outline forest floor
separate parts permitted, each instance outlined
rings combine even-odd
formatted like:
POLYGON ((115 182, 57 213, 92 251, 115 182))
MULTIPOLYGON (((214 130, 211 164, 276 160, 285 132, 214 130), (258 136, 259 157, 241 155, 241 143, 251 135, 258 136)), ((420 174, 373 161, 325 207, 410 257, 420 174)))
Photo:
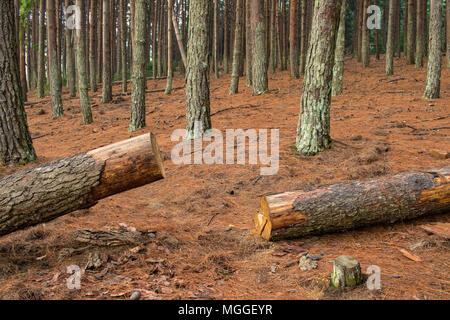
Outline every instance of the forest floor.
MULTIPOLYGON (((356 60, 347 60, 344 79, 345 95, 333 98, 331 112, 332 137, 340 142, 315 157, 299 156, 292 147, 295 141, 302 81, 289 79, 287 71, 269 75, 271 92, 254 98, 242 77, 239 95, 228 96, 230 77, 222 74, 220 79, 211 78, 211 112, 230 107, 241 107, 218 113, 211 118, 215 129, 280 128, 280 169, 276 176, 260 176, 258 165, 175 165, 168 158, 165 162, 167 179, 108 198, 90 209, 75 212, 47 223, 0 238, 0 299, 128 299, 134 291, 140 291, 143 299, 450 299, 450 242, 424 232, 419 226, 435 222, 450 222, 450 216, 445 214, 387 226, 376 226, 338 234, 332 234, 268 244, 252 234, 253 216, 259 207, 259 197, 265 193, 280 192, 346 180, 368 178, 413 169, 425 169, 448 165, 450 160, 433 158, 431 150, 450 150, 450 71, 442 72, 441 99, 422 100, 427 70, 407 66, 403 59, 396 62, 395 77, 384 76, 384 61, 372 61, 371 67, 363 70, 356 60), (371 264, 381 267, 381 290, 369 291, 365 285, 342 292, 331 290, 328 285, 334 259, 341 255, 351 255, 360 261, 364 273, 371 264), (77 243, 73 237, 77 230, 118 230, 120 224, 155 233, 156 237, 145 246, 102 247, 77 243), (80 290, 69 290, 65 284, 70 275, 65 270, 70 265, 84 267, 92 253, 100 253, 101 266, 82 275, 80 290), (303 250, 322 257, 316 270, 301 271, 297 259, 303 250), (401 248, 413 255, 409 258, 402 253, 401 248)), ((147 128, 132 134, 128 133, 130 97, 120 95, 121 85, 114 85, 114 101, 103 106, 100 101, 101 90, 92 97, 94 121, 93 125, 82 125, 78 98, 70 99, 66 88, 63 97, 65 116, 59 119, 51 120, 51 103, 43 99, 41 103, 30 93, 29 102, 39 102, 25 108, 40 164, 152 131, 163 153, 168 156, 176 143, 169 140, 173 130, 185 127, 185 90, 176 90, 169 96, 161 92, 146 94, 147 128)), ((165 88, 165 80, 148 80, 148 90, 165 88)), ((23 168, 0 168, 0 177, 23 168)), ((177 74, 173 87, 183 87, 184 79, 177 74)))

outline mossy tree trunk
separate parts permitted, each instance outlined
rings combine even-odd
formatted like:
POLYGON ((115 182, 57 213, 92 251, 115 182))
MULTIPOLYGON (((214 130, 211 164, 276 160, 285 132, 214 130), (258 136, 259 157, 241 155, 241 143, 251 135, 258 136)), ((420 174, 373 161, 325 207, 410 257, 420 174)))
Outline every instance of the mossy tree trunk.
POLYGON ((112 101, 112 86, 111 63, 111 23, 110 19, 111 13, 110 1, 105 0, 107 1, 103 1, 103 27, 102 32, 103 48, 102 79, 102 103, 108 103, 112 101))
POLYGON ((254 36, 253 59, 252 79, 253 85, 253 95, 260 95, 268 92, 267 60, 266 37, 265 15, 264 8, 264 0, 252 0, 252 9, 251 7, 252 14, 251 18, 252 22, 252 31, 254 36))
POLYGON ((430 16, 429 45, 428 66, 426 86, 424 94, 425 98, 440 98, 440 83, 442 63, 442 0, 431 0, 430 16))
POLYGON ((35 160, 36 156, 28 128, 20 82, 19 61, 17 46, 14 10, 14 5, 12 0, 5 0, 0 2, 0 28, 2 31, 0 34, 0 132, 0 162, 4 164, 12 162, 24 164, 35 160))
POLYGON ((340 18, 338 33, 336 43, 335 58, 335 62, 333 72, 332 95, 338 95, 342 94, 343 90, 343 75, 344 69, 345 47, 345 30, 346 30, 345 26, 346 8, 347 8, 346 4, 346 0, 343 0, 342 2, 340 18))
POLYGON ((243 32, 242 25, 243 4, 243 0, 237 0, 236 5, 236 20, 235 27, 234 46, 232 70, 231 83, 229 94, 232 95, 238 93, 240 70, 240 63, 242 56, 243 52, 241 51, 242 47, 242 36, 243 32))
POLYGON ((49 70, 50 89, 51 93, 52 109, 52 117, 54 118, 63 116, 63 110, 61 94, 62 84, 60 69, 58 66, 58 61, 56 28, 57 21, 56 20, 56 15, 55 0, 47 0, 47 43, 48 47, 47 50, 48 54, 49 70))
POLYGON ((299 152, 306 155, 314 155, 330 147, 331 146, 330 127, 330 110, 334 60, 335 55, 336 39, 340 16, 342 0, 323 0, 315 2, 315 12, 311 29, 310 43, 308 51, 301 106, 301 112, 298 123, 296 147, 299 152))
POLYGON ((395 18, 395 12, 396 0, 389 0, 389 12, 388 31, 386 47, 386 63, 385 72, 387 76, 393 75, 394 71, 394 66, 393 62, 394 54, 394 38, 396 21, 395 18))
POLYGON ((80 103, 82 116, 84 124, 89 124, 93 122, 92 114, 88 92, 88 77, 86 71, 86 41, 85 34, 84 30, 86 25, 86 0, 76 0, 76 4, 80 10, 80 15, 79 19, 81 27, 82 28, 76 29, 77 40, 76 44, 77 49, 76 50, 77 75, 78 77, 78 89, 80 97, 80 103))
POLYGON ((270 9, 270 47, 269 68, 271 73, 274 74, 276 70, 277 64, 277 48, 276 41, 277 37, 276 32, 276 20, 277 4, 277 0, 270 0, 270 4, 269 2, 268 5, 270 9))
MULTIPOLYGON (((299 74, 304 74, 305 70, 306 59, 308 42, 307 39, 307 28, 308 19, 307 21, 308 11, 308 2, 306 1, 302 1, 301 8, 301 32, 300 47, 299 68, 299 74)), ((309 3, 310 6, 313 3, 309 3)))
POLYGON ((187 139, 193 139, 200 138, 205 131, 211 129, 210 104, 210 39, 209 26, 211 7, 211 0, 191 0, 189 6, 188 44, 187 59, 186 90, 186 119, 187 139))
POLYGON ((145 12, 146 0, 135 0, 135 9, 133 42, 132 85, 131 112, 129 131, 136 131, 137 129, 144 128, 146 124, 145 120, 145 84, 146 80, 145 69, 145 19, 146 21, 145 12))

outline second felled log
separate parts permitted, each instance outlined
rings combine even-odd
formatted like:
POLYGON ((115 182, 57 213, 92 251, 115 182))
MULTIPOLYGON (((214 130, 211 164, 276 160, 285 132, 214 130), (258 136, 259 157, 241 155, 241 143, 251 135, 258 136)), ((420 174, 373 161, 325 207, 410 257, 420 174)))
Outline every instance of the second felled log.
POLYGON ((79 209, 85 209, 93 206, 99 200, 115 194, 165 178, 163 163, 155 138, 153 134, 147 134, 107 146, 85 153, 81 153, 46 164, 30 168, 0 179, 0 236, 10 233, 23 228, 46 222, 79 209))
POLYGON ((316 234, 342 231, 375 224, 392 223, 403 220, 411 219, 426 215, 450 212, 450 166, 442 168, 423 171, 406 172, 395 175, 368 180, 345 182, 322 186, 308 191, 301 190, 264 196, 261 200, 261 208, 254 218, 256 233, 267 240, 275 240, 293 238, 316 234))

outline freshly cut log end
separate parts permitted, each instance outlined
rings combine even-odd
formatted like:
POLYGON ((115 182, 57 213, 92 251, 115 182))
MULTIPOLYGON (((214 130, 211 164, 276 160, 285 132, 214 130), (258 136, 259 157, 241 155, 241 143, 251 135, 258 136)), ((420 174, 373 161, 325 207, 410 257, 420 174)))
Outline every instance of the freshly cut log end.
POLYGON ((272 194, 262 197, 260 211, 254 215, 255 233, 267 240, 279 240, 332 232, 338 232, 356 228, 378 224, 388 223, 417 218, 425 215, 450 212, 450 167, 445 167, 422 172, 418 171, 406 172, 395 175, 366 180, 345 182, 322 186, 309 191, 302 190, 276 194, 272 194))
POLYGON ((348 287, 353 287, 358 285, 363 282, 363 277, 360 264, 356 259, 350 256, 341 256, 334 260, 333 272, 331 275, 331 285, 336 288, 341 289, 348 287))
POLYGON ((165 178, 163 162, 153 133, 137 137, 107 146, 85 153, 81 153, 46 164, 30 168, 0 179, 0 236, 31 226, 51 220, 74 211, 91 207, 100 199, 165 178))

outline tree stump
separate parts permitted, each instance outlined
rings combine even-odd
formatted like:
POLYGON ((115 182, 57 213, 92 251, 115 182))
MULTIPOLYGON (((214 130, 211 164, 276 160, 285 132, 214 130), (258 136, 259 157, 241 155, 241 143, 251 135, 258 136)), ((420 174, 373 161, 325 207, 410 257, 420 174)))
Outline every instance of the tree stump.
POLYGON ((336 288, 341 289, 348 287, 353 287, 358 285, 362 283, 363 279, 360 264, 356 259, 350 256, 339 256, 334 262, 333 272, 331 276, 331 285, 336 288))

